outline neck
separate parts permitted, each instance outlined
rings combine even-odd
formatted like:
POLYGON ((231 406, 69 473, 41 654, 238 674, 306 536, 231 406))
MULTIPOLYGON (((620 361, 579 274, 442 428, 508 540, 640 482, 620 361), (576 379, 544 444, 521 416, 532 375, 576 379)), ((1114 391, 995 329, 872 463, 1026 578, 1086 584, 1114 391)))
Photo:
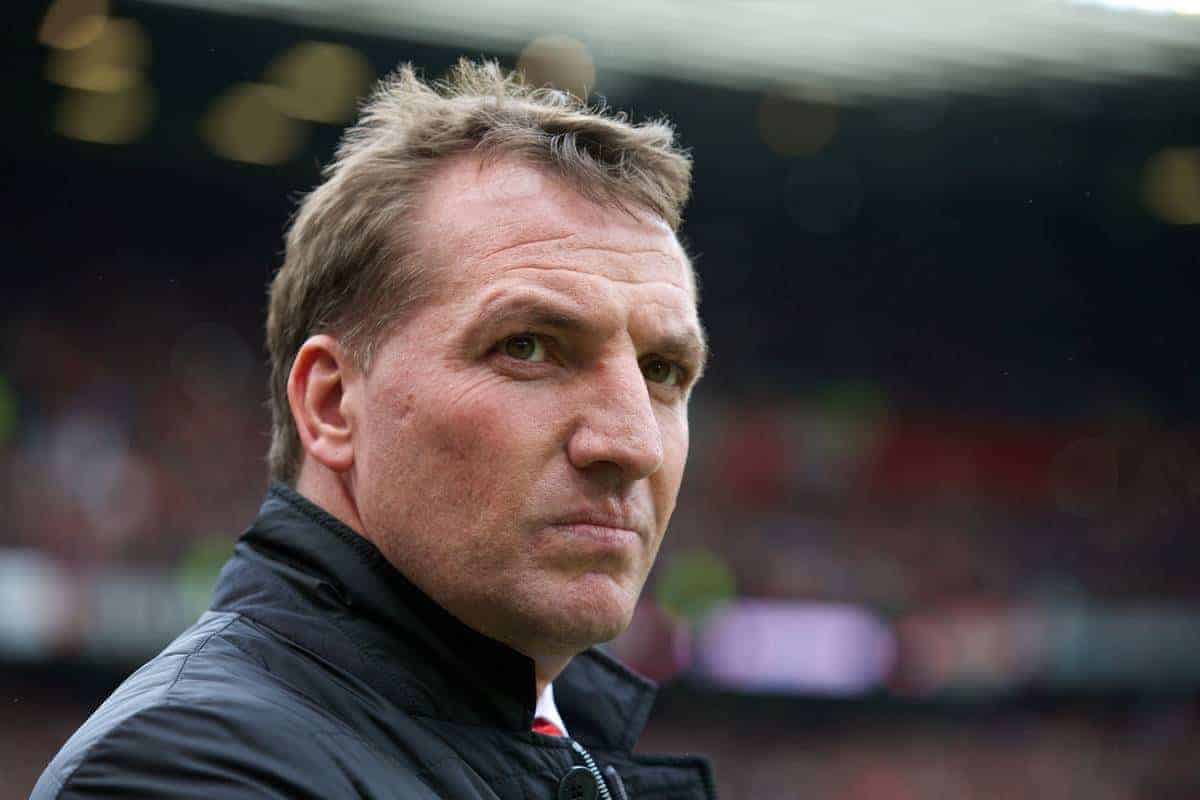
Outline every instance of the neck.
POLYGON ((571 658, 535 659, 535 697, 540 698, 542 693, 546 688, 565 668, 569 662, 571 658))
MULTIPOLYGON (((367 539, 371 540, 359 515, 357 505, 346 483, 336 474, 320 466, 305 462, 294 487, 296 491, 340 520, 357 533, 367 539)), ((535 697, 540 697, 545 689, 566 667, 573 656, 553 655, 539 656, 526 652, 535 662, 535 697)), ((522 652, 524 648, 514 646, 510 641, 505 643, 522 652)), ((492 635, 485 631, 479 631, 487 635, 492 635)))
POLYGON ((320 465, 305 461, 296 480, 294 489, 309 500, 337 518, 361 536, 376 544, 366 531, 358 511, 358 506, 346 482, 337 474, 320 465))

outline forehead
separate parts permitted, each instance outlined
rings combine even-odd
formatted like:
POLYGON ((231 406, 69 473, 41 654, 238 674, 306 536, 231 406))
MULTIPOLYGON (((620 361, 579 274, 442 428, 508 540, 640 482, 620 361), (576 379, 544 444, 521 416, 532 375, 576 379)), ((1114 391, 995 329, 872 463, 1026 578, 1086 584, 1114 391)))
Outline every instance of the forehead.
POLYGON ((422 204, 418 246, 439 266, 437 283, 455 297, 498 282, 524 281, 569 290, 654 296, 653 302, 695 307, 695 288, 690 262, 668 224, 649 211, 628 211, 592 202, 544 169, 509 159, 488 163, 470 154, 450 159, 432 175, 422 204))

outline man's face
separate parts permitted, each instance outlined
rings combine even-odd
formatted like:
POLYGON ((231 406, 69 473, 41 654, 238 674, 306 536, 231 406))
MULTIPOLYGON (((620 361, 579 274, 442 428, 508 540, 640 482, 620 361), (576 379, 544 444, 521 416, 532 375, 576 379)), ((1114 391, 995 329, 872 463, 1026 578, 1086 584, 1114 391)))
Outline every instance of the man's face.
POLYGON ((350 481, 365 532, 397 567, 442 606, 468 624, 532 656, 572 653, 616 636, 627 626, 674 509, 688 450, 687 400, 702 361, 702 337, 689 263, 671 230, 657 217, 594 205, 542 170, 505 160, 485 167, 470 156, 447 163, 433 178, 423 207, 419 248, 435 273, 435 295, 382 342, 370 370, 361 380, 350 481))

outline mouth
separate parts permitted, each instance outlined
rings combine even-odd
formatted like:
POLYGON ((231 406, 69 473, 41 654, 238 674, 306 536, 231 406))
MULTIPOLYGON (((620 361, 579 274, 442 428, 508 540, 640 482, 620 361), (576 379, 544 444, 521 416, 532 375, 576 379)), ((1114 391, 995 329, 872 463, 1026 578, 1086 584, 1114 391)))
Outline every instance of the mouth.
POLYGON ((616 547, 626 547, 640 542, 642 537, 638 532, 630 528, 587 522, 569 522, 565 523, 552 523, 549 528, 559 533, 581 541, 592 542, 598 545, 616 547))
POLYGON ((561 518, 550 521, 549 526, 583 537, 620 540, 649 538, 648 527, 636 516, 629 512, 621 513, 614 509, 603 509, 587 508, 565 515, 561 518))
POLYGON ((649 539, 645 526, 641 525, 631 513, 618 513, 616 509, 602 509, 586 508, 549 521, 545 529, 554 539, 568 546, 572 552, 602 558, 614 558, 627 559, 649 539))

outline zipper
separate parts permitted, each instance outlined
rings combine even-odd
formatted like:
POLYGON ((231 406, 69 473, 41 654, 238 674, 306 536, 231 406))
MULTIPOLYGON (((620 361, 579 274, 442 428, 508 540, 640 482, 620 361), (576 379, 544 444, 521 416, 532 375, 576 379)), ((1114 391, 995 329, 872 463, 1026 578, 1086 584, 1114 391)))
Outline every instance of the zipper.
POLYGON ((572 748, 579 757, 583 760, 584 764, 591 774, 598 788, 600 800, 613 800, 607 785, 595 761, 588 751, 581 745, 573 739, 568 739, 572 748))

